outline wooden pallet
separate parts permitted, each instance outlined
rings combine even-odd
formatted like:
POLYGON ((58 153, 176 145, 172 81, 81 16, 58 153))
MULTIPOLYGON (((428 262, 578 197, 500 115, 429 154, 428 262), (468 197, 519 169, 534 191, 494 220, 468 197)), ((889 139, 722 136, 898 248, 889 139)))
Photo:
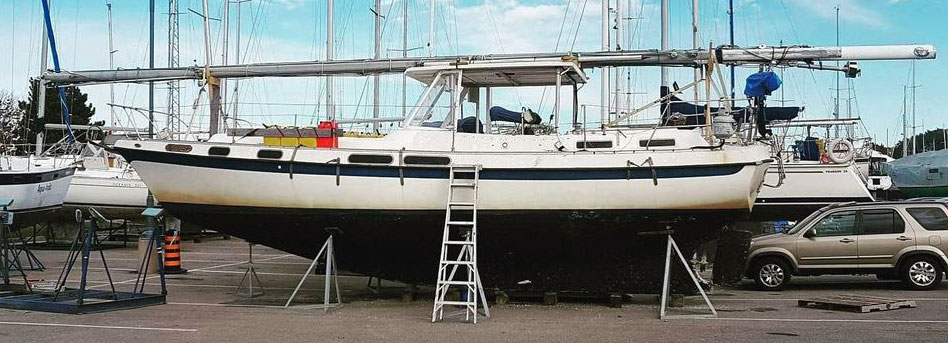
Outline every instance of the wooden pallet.
POLYGON ((846 294, 827 297, 805 299, 801 299, 797 302, 800 307, 817 308, 865 313, 875 311, 883 311, 904 308, 912 308, 916 307, 916 302, 909 300, 903 300, 872 296, 846 294))

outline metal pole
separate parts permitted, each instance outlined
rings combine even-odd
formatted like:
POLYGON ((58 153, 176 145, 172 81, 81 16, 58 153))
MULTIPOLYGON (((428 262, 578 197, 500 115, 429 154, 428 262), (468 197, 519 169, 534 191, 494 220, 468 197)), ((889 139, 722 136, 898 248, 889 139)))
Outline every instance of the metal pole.
MULTIPOLYGON (((375 0, 375 18, 374 55, 376 59, 381 58, 381 0, 375 0)), ((380 92, 380 75, 376 74, 374 77, 373 92, 373 119, 379 118, 380 92)), ((379 129, 379 122, 373 122, 373 132, 377 132, 379 129)))
MULTIPOLYGON (((734 13, 733 0, 729 0, 728 8, 729 26, 729 44, 734 47, 734 13)), ((734 90, 735 88, 735 66, 731 64, 730 69, 730 98, 734 100, 735 94, 734 90)))
MULTIPOLYGON (((228 65, 229 39, 230 16, 229 14, 230 0, 223 0, 223 20, 222 55, 222 65, 228 65)), ((226 85, 227 81, 226 79, 220 79, 220 87, 224 90, 222 93, 222 103, 225 105, 221 108, 225 118, 225 128, 226 128, 227 96, 227 89, 226 85)))
POLYGON ((558 133, 558 125, 560 121, 560 101, 561 97, 560 94, 562 82, 561 73, 559 69, 555 70, 556 76, 555 96, 554 103, 555 101, 554 111, 554 121, 553 125, 554 131, 558 133))
MULTIPOLYGON (((237 11, 236 18, 237 22, 236 27, 236 58, 236 63, 241 64, 241 11, 242 3, 250 0, 237 0, 237 11)), ((239 86, 240 78, 234 80, 234 84, 233 109, 232 116, 236 127, 237 117, 239 105, 239 86)))
MULTIPOLYGON (((106 4, 108 12, 108 23, 109 61, 109 68, 114 70, 114 60, 113 56, 115 51, 113 46, 112 25, 112 6, 111 2, 107 3, 106 4)), ((115 126, 115 111, 113 106, 109 106, 110 112, 110 125, 115 126)), ((110 103, 115 103, 114 96, 114 83, 110 83, 110 103)))
MULTIPOLYGON (((839 105, 840 79, 837 73, 835 91, 836 95, 834 103, 834 119, 839 120, 839 105)), ((836 42, 837 48, 839 45, 839 13, 840 7, 838 4, 835 8, 836 14, 836 42)), ((835 137, 838 138, 840 130, 838 124, 835 128, 835 137)), ((839 66, 839 62, 837 60, 836 64, 837 68, 839 66)))
MULTIPOLYGON (((334 34, 334 0, 327 0, 327 38, 326 42, 327 46, 326 58, 330 61, 333 60, 334 34)), ((332 76, 326 76, 326 106, 327 116, 329 120, 335 120, 335 112, 333 96, 334 88, 333 90, 334 81, 332 76)))
MULTIPOLYGON (((49 52, 47 27, 44 25, 42 29, 43 33, 41 43, 40 76, 47 71, 47 63, 49 52)), ((37 91, 37 118, 45 118, 46 113, 45 109, 46 87, 42 80, 39 80, 39 83, 37 91)), ((48 3, 52 4, 52 0, 48 0, 48 3)))
MULTIPOLYGON (((699 48, 699 9, 698 0, 692 0, 692 16, 693 46, 694 50, 699 48)), ((694 81, 697 81, 702 78, 700 68, 695 67, 694 72, 694 81)), ((699 97, 698 89, 699 88, 695 87, 695 100, 697 101, 699 97)))
POLYGON ((434 49, 435 33, 434 28, 435 18, 436 4, 436 0, 430 0, 429 5, 428 31, 428 52, 430 57, 434 56, 434 49))
MULTIPOLYGON (((600 122, 605 123, 609 121, 609 113, 610 101, 609 90, 610 86, 609 77, 610 73, 609 68, 603 68, 600 72, 602 76, 601 81, 600 114, 601 118, 600 122)), ((609 16, 609 0, 602 0, 601 45, 602 51, 610 51, 610 38, 608 18, 609 16)))
MULTIPOLYGON (((402 55, 403 58, 407 58, 408 54, 408 0, 403 0, 403 20, 402 55)), ((402 77, 402 99, 401 104, 402 112, 401 114, 404 118, 407 114, 407 77, 403 72, 402 77)))
POLYGON ((324 293, 324 311, 327 312, 329 311, 331 284, 332 271, 334 267, 333 264, 333 237, 331 234, 326 244, 328 245, 325 266, 324 293))
POLYGON ((916 74, 915 66, 915 62, 913 61, 911 66, 912 70, 912 87, 911 94, 912 124, 912 138, 913 154, 917 154, 916 134, 917 136, 916 129, 917 126, 916 121, 916 102, 915 97, 917 85, 915 76, 916 74))
MULTIPOLYGON (((155 0, 150 0, 149 3, 149 68, 154 69, 154 57, 155 53, 154 49, 155 33, 155 0)), ((149 138, 154 138, 154 81, 149 81, 148 86, 149 91, 148 100, 148 111, 149 115, 148 132, 149 138)))
POLYGON ((204 37, 205 53, 205 67, 204 76, 209 90, 208 94, 209 100, 209 134, 212 136, 218 132, 220 107, 220 90, 219 85, 209 72, 212 61, 209 20, 208 0, 202 0, 203 10, 204 37))
MULTIPOLYGON (((661 0, 661 48, 663 51, 668 49, 669 14, 668 4, 668 0, 661 0)), ((668 81, 668 68, 664 66, 661 66, 661 86, 667 88, 669 84, 668 81)))
MULTIPOLYGON (((623 18, 623 2, 627 0, 616 0, 615 17, 616 32, 615 45, 615 49, 619 51, 623 50, 624 39, 623 18)), ((614 72, 613 80, 609 80, 615 84, 615 100, 612 107, 614 107, 617 116, 621 116, 622 102, 622 81, 621 77, 622 67, 613 68, 614 72)))
MULTIPOLYGON (((178 0, 169 0, 169 6, 168 11, 169 15, 168 22, 168 68, 177 68, 179 63, 178 4, 178 0)), ((168 81, 168 108, 167 110, 165 128, 173 132, 179 132, 176 120, 179 116, 180 94, 180 82, 176 80, 168 81)), ((177 136, 177 134, 172 135, 177 136)))
POLYGON ((907 157, 908 142, 908 138, 907 133, 908 133, 907 110, 907 87, 903 85, 903 98, 902 121, 902 134, 903 138, 902 139, 903 144, 902 157, 907 157))

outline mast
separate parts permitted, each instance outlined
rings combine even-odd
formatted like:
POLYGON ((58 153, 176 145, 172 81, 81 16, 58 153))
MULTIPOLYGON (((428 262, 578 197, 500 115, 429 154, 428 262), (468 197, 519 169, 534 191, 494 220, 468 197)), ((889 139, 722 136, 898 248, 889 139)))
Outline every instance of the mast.
MULTIPOLYGON (((663 51, 668 50, 669 12, 668 5, 668 0, 661 0, 661 50, 663 51)), ((668 68, 665 66, 661 66, 661 87, 666 90, 668 86, 668 68)))
MULTIPOLYGON (((42 29, 41 49, 40 70, 40 75, 43 75, 47 70, 47 63, 49 52, 48 40, 47 38, 48 34, 45 24, 42 29)), ((40 118, 45 118, 46 113, 45 109, 46 85, 41 80, 38 85, 37 117, 40 118)), ((47 0, 49 4, 53 0, 47 0)))
MULTIPOLYGON (((836 81, 836 85, 835 89, 836 95, 834 103, 834 119, 838 120, 840 110, 839 106, 840 88, 840 79, 837 73, 836 81)), ((836 46, 839 47, 840 46, 839 37, 839 13, 840 7, 838 4, 835 8, 836 14, 836 46)), ((839 139, 839 127, 838 124, 835 128, 835 137, 839 139)), ((839 66, 839 62, 837 60, 836 64, 837 68, 839 66)))
MULTIPOLYGON (((408 4, 408 0, 403 0, 403 21, 402 26, 403 30, 402 45, 402 57, 407 59, 408 53, 408 4)), ((407 76, 402 72, 402 99, 401 104, 402 112, 401 114, 404 118, 407 114, 407 76)))
MULTIPOLYGON (((610 94, 610 86, 609 77, 610 73, 609 68, 605 68, 600 71, 602 76, 601 81, 601 90, 600 107, 601 125, 605 125, 609 120, 610 94)), ((609 0, 602 0, 601 43, 601 47, 602 51, 610 51, 609 12, 609 0)))
MULTIPOLYGON (((115 51, 113 47, 112 26, 112 6, 111 2, 106 3, 108 15, 108 25, 109 61, 109 65, 110 69, 114 69, 114 60, 113 56, 115 51)), ((115 126, 115 120, 116 118, 114 108, 113 106, 109 106, 110 112, 110 125, 115 126)), ((114 104, 114 84, 110 82, 110 104, 114 104)))
MULTIPOLYGON (((381 0, 375 0, 375 7, 374 12, 375 16, 374 56, 377 59, 381 58, 381 0)), ((373 119, 379 119, 380 75, 376 74, 374 77, 373 90, 373 119)), ((379 129, 379 122, 375 121, 373 123, 373 132, 377 132, 379 129)))
MULTIPOLYGON (((149 0, 149 68, 154 69, 154 57, 155 53, 154 49, 155 33, 155 0, 149 0)), ((149 81, 148 84, 149 93, 148 98, 148 116, 149 120, 148 127, 148 132, 149 138, 154 138, 154 81, 149 81)))
MULTIPOLYGON (((728 6, 729 28, 729 43, 732 47, 735 45, 734 38, 734 13, 733 0, 729 0, 728 6)), ((735 91, 734 93, 735 85, 735 66, 732 64, 730 67, 730 98, 733 99, 735 98, 735 91)))
MULTIPOLYGON (((251 0, 237 0, 236 3, 237 9, 236 18, 237 22, 236 27, 236 35, 235 57, 237 65, 241 63, 241 11, 242 3, 251 0)), ((234 81, 233 108, 231 116, 233 117, 235 128, 237 125, 237 119, 239 100, 239 91, 238 93, 240 79, 235 79, 234 81)))
MULTIPOLYGON (((326 42, 327 46, 327 50, 326 55, 327 61, 333 60, 334 34, 334 0, 327 0, 327 38, 326 42)), ((326 106, 327 116, 329 120, 335 120, 335 111, 333 95, 334 90, 333 87, 334 81, 332 76, 328 76, 326 79, 326 106)))
MULTIPOLYGON (((178 25, 179 21, 178 12, 178 0, 169 0, 168 35, 168 62, 167 64, 169 68, 175 68, 179 67, 179 40, 178 25)), ((173 80, 168 82, 168 106, 166 118, 166 129, 172 132, 178 132, 176 119, 179 118, 180 96, 179 81, 173 80)))
POLYGON ((434 47, 435 33, 434 28, 435 18, 436 4, 436 0, 430 0, 429 10, 428 27, 428 52, 429 57, 434 57, 434 47))
MULTIPOLYGON (((624 39, 623 16, 623 0, 616 0, 615 17, 616 32, 615 45, 616 52, 623 50, 624 39)), ((612 80, 615 84, 615 100, 613 106, 615 110, 617 117, 621 115, 621 111, 623 107, 621 99, 622 89, 621 67, 612 68, 615 72, 612 80)))
POLYGON ((903 85, 902 123, 902 134, 903 138, 902 139, 903 145, 902 158, 907 156, 908 143, 907 128, 908 124, 907 119, 907 86, 903 85))
POLYGON ((211 53, 211 49, 209 19, 208 0, 202 0, 203 12, 204 37, 205 57, 204 77, 209 88, 208 96, 209 98, 209 134, 212 136, 218 132, 219 125, 220 103, 220 89, 219 84, 215 78, 210 74, 210 67, 213 58, 211 53))
MULTIPOLYGON (((229 14, 230 0, 223 0, 223 20, 222 55, 222 65, 228 65, 229 39, 230 16, 229 14)), ((220 87, 225 90, 222 93, 222 102, 224 105, 222 111, 225 117, 225 125, 226 127, 227 97, 227 88, 226 86, 227 80, 223 78, 220 82, 220 87)))
POLYGON ((917 85, 916 82, 916 77, 915 62, 913 61, 911 66, 912 70, 911 100, 912 120, 912 136, 913 154, 915 154, 919 151, 917 150, 916 137, 917 133, 916 132, 916 97, 915 99, 917 85))
MULTIPOLYGON (((699 9, 698 0, 692 0, 692 17, 693 45, 693 49, 699 49, 699 9)), ((694 81, 696 82, 702 78, 700 68, 695 67, 694 72, 694 81)), ((699 91, 698 87, 695 87, 695 100, 698 100, 699 91)))
MULTIPOLYGON (((55 73, 60 73, 61 71, 58 53, 56 46, 55 36, 52 27, 48 0, 41 0, 43 6, 45 26, 50 49, 51 49, 55 73)), ((62 114, 62 121, 66 128, 67 142, 72 143, 76 141, 71 128, 71 121, 69 109, 66 103, 66 95, 63 87, 57 86, 62 114)), ((45 101, 45 97, 37 100, 41 103, 45 101)))

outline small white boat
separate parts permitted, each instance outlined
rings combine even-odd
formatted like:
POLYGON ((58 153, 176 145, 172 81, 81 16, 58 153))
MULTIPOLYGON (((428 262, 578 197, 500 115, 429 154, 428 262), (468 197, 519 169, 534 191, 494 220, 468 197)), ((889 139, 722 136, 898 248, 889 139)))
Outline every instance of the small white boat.
POLYGON ((14 227, 21 227, 33 224, 49 212, 62 206, 75 170, 75 166, 66 166, 56 167, 39 162, 33 157, 0 157, 0 198, 14 199, 8 210, 14 212, 14 227))
POLYGON ((80 155, 65 155, 42 159, 40 163, 50 166, 58 166, 73 165, 77 167, 63 203, 65 209, 82 209, 93 208, 106 217, 112 219, 141 219, 141 212, 145 209, 148 193, 148 189, 139 176, 122 157, 108 152, 100 148, 87 144, 80 155))

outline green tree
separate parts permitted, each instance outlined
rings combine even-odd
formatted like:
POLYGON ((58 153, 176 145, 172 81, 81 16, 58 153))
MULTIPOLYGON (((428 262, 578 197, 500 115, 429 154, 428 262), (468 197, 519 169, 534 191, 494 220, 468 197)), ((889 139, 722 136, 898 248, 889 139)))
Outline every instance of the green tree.
MULTIPOLYGON (((39 80, 33 79, 31 83, 28 101, 19 101, 19 107, 26 113, 21 120, 20 128, 25 131, 21 136, 27 144, 35 143, 37 133, 44 132, 44 141, 47 145, 55 143, 64 137, 65 133, 63 130, 45 130, 44 125, 48 123, 57 124, 63 124, 62 111, 57 87, 47 87, 45 98, 45 108, 46 116, 37 115, 38 101, 39 80)), ((80 91, 77 86, 64 87, 67 105, 70 113, 70 123, 74 125, 89 125, 91 117, 95 114, 95 109, 92 105, 87 103, 88 95, 80 91)))

